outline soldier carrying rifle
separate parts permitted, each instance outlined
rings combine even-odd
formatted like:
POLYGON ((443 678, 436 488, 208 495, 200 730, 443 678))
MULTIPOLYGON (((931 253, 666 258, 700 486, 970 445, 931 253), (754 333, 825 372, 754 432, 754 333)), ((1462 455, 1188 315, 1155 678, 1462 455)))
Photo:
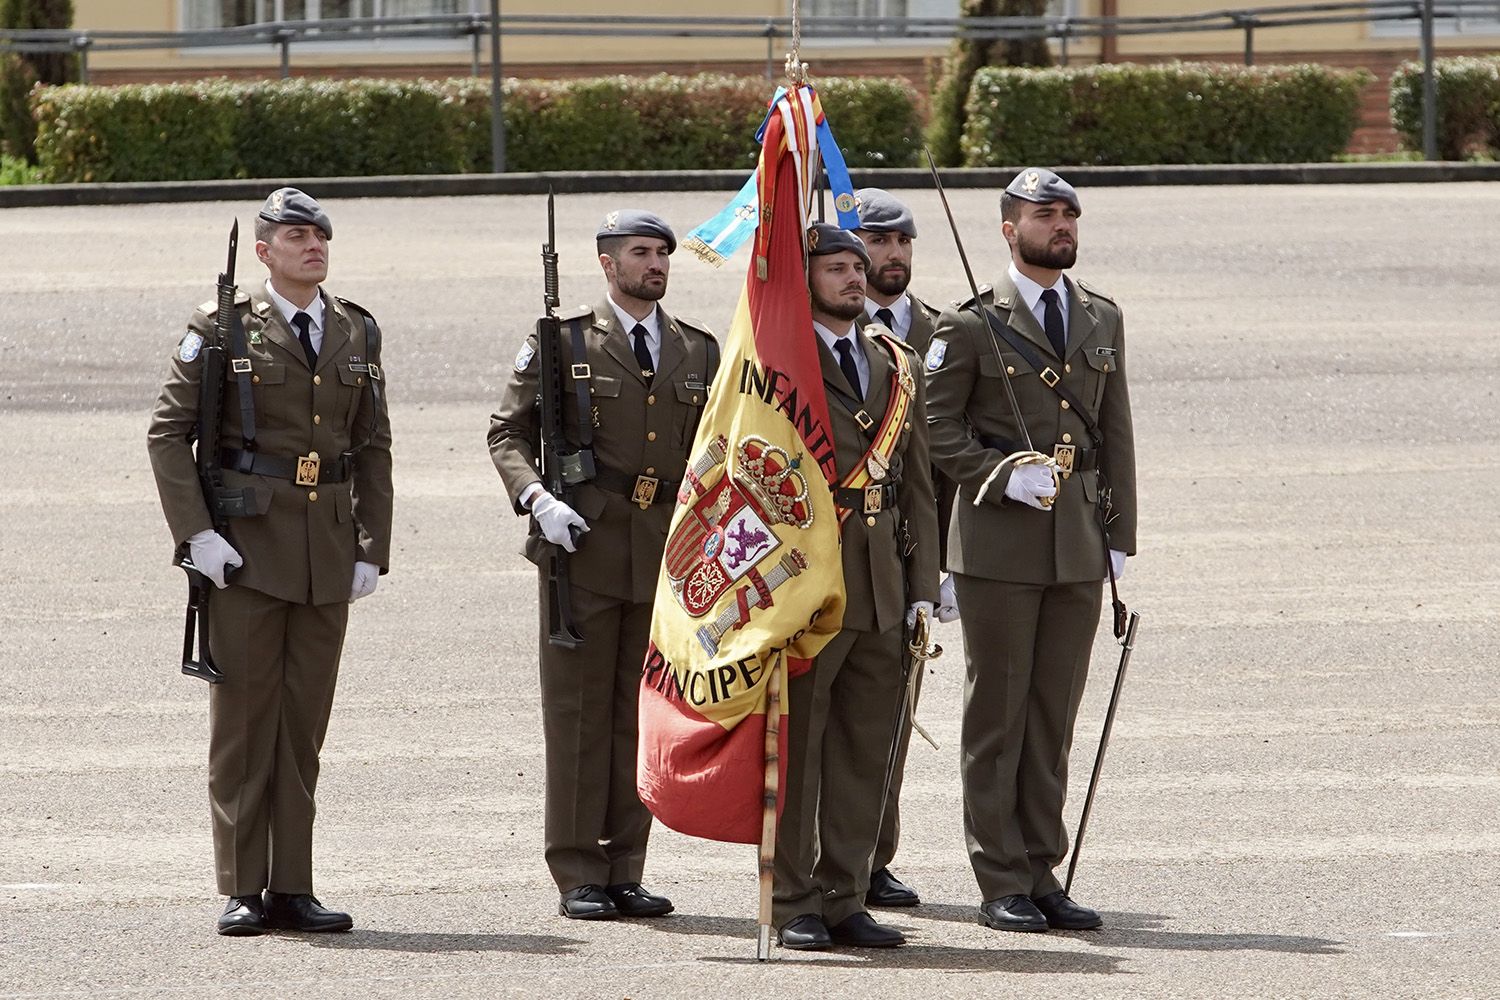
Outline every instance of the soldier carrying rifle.
POLYGON ((177 348, 151 422, 147 443, 163 509, 192 589, 183 671, 210 681, 209 779, 218 888, 230 900, 216 926, 221 935, 256 935, 271 929, 338 932, 352 927, 350 915, 325 908, 313 895, 312 834, 320 750, 327 728, 350 603, 373 592, 388 563, 392 515, 391 433, 385 402, 379 328, 363 308, 324 291, 333 226, 318 202, 295 188, 282 188, 269 195, 255 223, 255 251, 270 278, 239 290, 233 280, 236 225, 218 297, 197 308, 177 348), (195 615, 199 620, 199 657, 191 651, 195 615))
POLYGON ((673 903, 641 887, 651 817, 636 792, 637 698, 671 509, 718 362, 718 345, 706 328, 661 309, 676 237, 663 219, 642 210, 610 211, 596 233, 598 257, 609 287, 599 305, 558 314, 555 240, 544 246, 547 312, 518 353, 488 433, 488 446, 516 512, 532 516, 524 554, 540 567, 540 681, 546 754, 545 859, 560 892, 559 913, 574 920, 663 916, 673 903))

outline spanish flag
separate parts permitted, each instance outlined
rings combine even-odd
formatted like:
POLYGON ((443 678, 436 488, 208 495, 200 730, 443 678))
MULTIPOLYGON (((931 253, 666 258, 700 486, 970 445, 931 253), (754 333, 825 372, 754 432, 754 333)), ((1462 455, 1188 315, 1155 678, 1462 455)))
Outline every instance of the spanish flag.
MULTIPOLYGON (((678 496, 659 581, 639 703, 638 792, 652 813, 667 826, 688 835, 739 843, 759 843, 763 818, 769 677, 779 667, 787 677, 804 671, 841 624, 844 602, 838 519, 830 486, 837 478, 832 437, 810 310, 804 252, 815 178, 820 164, 818 132, 828 133, 816 92, 803 84, 778 96, 767 119, 755 181, 758 201, 755 252, 678 496)), ((785 761, 785 727, 781 727, 781 760, 785 761)))

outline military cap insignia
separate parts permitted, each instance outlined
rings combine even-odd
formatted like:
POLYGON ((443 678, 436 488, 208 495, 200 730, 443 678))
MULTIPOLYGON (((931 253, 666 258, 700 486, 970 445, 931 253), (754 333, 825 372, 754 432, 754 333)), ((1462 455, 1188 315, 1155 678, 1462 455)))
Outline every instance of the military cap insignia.
POLYGON ((188 331, 182 339, 179 346, 178 357, 183 363, 190 363, 198 357, 204 341, 202 336, 194 331, 188 331))
POLYGON ((809 250, 815 250, 818 248, 820 232, 815 228, 809 230, 807 235, 809 250))
POLYGON ((278 189, 271 194, 271 213, 278 216, 282 214, 284 208, 285 194, 284 189, 278 189))
POLYGON ((612 211, 606 215, 604 222, 604 228, 608 230, 613 230, 617 228, 619 223, 619 211, 612 211))
POLYGON ((941 366, 945 357, 947 346, 946 340, 934 339, 929 346, 925 359, 925 367, 928 372, 936 372, 941 366))
POLYGON ((1041 178, 1037 171, 1031 171, 1026 174, 1023 183, 1023 187, 1026 193, 1031 194, 1037 193, 1040 185, 1041 178))
POLYGON ((851 194, 846 192, 838 195, 835 200, 835 207, 838 212, 845 213, 850 212, 855 210, 857 203, 855 197, 851 194))

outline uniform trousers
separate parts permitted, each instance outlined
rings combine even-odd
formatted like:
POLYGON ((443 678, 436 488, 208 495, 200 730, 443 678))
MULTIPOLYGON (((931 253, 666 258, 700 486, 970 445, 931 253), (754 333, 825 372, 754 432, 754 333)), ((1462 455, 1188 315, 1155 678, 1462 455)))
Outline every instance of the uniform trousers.
POLYGON ((249 588, 232 585, 213 594, 209 604, 211 652, 225 680, 210 687, 209 783, 218 891, 227 896, 257 895, 264 889, 291 894, 312 893, 312 836, 320 753, 329 721, 349 608, 347 601, 318 605, 287 602, 249 588))
POLYGON ((773 917, 778 926, 804 913, 820 914, 830 927, 863 910, 881 816, 884 781, 900 690, 903 631, 899 624, 882 633, 845 629, 833 638, 816 659, 811 669, 788 682, 786 795, 778 829, 774 870, 773 917))
POLYGON ((984 901, 1018 893, 1038 898, 1062 888, 1052 871, 1066 855, 1070 841, 1062 818, 1075 717, 1083 693, 1102 600, 1100 581, 1043 585, 1008 583, 956 573, 955 585, 962 618, 967 668, 961 738, 965 833, 973 869, 984 901))
POLYGON ((540 576, 540 681, 546 761, 544 830, 546 863, 559 890, 566 891, 585 884, 610 885, 642 881, 651 817, 636 789, 639 690, 652 617, 652 605, 613 598, 573 585, 570 591, 573 616, 586 641, 578 649, 567 649, 548 643, 549 598, 546 576, 540 576))

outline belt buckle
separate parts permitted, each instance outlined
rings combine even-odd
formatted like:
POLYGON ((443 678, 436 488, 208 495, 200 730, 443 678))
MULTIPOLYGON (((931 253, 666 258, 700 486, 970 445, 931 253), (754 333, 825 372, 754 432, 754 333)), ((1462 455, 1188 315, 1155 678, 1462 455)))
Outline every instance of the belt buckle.
POLYGON ((313 487, 318 485, 321 461, 316 451, 298 457, 294 482, 296 486, 313 487))
POLYGON ((1055 370, 1049 366, 1040 373, 1041 380, 1050 388, 1055 387, 1060 381, 1060 377, 1055 370))
POLYGON ((1060 475, 1065 479, 1069 478, 1074 469, 1077 446, 1069 444, 1057 444, 1054 449, 1054 458, 1060 475))
POLYGON ((867 486, 863 489, 863 514, 872 515, 880 513, 883 508, 884 487, 879 485, 867 486))
POLYGON ((654 501, 661 482, 659 478, 642 475, 637 475, 631 499, 644 510, 649 508, 654 501))
POLYGON ((587 381, 591 380, 591 366, 586 363, 576 363, 571 366, 571 376, 574 380, 587 381))

